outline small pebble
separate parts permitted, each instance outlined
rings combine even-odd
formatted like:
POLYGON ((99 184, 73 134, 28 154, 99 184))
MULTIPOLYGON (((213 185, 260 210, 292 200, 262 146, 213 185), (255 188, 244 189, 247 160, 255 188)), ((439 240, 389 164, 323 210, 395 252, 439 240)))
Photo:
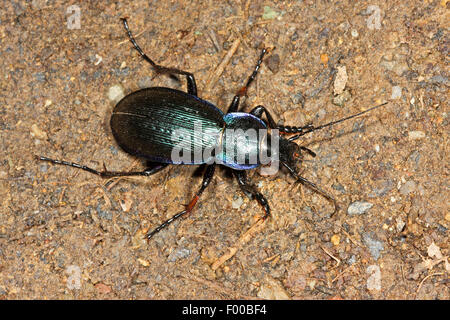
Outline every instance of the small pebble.
POLYGON ((410 131, 408 134, 409 140, 415 140, 424 138, 426 136, 424 132, 422 131, 410 131))
POLYGON ((378 260, 381 254, 381 251, 385 250, 384 249, 383 242, 376 239, 371 235, 367 233, 364 233, 362 239, 363 243, 367 246, 372 257, 376 260, 378 260))
POLYGON ((277 73, 279 69, 280 61, 280 56, 277 54, 273 54, 265 61, 267 66, 272 72, 273 73, 277 73))
POLYGON ((367 280, 367 289, 369 290, 373 290, 380 291, 381 289, 381 271, 379 266, 377 265, 371 265, 367 267, 366 272, 370 275, 368 279, 367 280))
POLYGON ((378 153, 380 151, 380 147, 377 143, 374 147, 375 151, 378 153))
POLYGON ((117 102, 123 98, 125 96, 124 93, 122 86, 118 85, 113 85, 115 86, 110 87, 108 91, 108 98, 110 101, 117 102))
POLYGON ((238 209, 242 206, 243 202, 244 202, 242 197, 238 196, 237 198, 232 201, 232 208, 234 209, 238 209))
POLYGON ((366 11, 369 16, 366 21, 368 29, 371 30, 380 30, 381 28, 381 12, 380 8, 376 5, 369 5, 366 11))
POLYGON ((300 104, 303 108, 305 103, 305 98, 303 94, 301 93, 303 92, 300 92, 296 93, 296 94, 292 96, 292 100, 294 103, 295 104, 300 104))
POLYGON ((393 86, 392 89, 391 99, 397 99, 401 98, 402 94, 402 88, 399 86, 393 86))
POLYGON ((277 16, 278 18, 279 13, 275 11, 270 7, 268 6, 264 6, 264 12, 262 16, 263 19, 271 20, 276 18, 277 16))
POLYGON ((337 68, 337 72, 334 83, 334 94, 337 95, 341 94, 344 90, 348 79, 347 71, 346 70, 346 66, 338 66, 337 68))
POLYGON ((348 260, 347 262, 349 265, 353 265, 356 261, 357 260, 355 255, 352 255, 348 260))
POLYGON ((36 124, 33 124, 31 127, 31 133, 30 131, 31 136, 36 138, 39 139, 43 140, 47 139, 47 133, 39 128, 36 124))
POLYGON ((399 192, 403 195, 407 195, 415 191, 416 189, 416 184, 414 181, 410 180, 405 183, 400 187, 399 192))
POLYGON ((331 241, 335 246, 339 245, 340 241, 340 236, 337 234, 336 234, 331 237, 331 241))
POLYGON ((437 75, 435 76, 434 76, 429 80, 433 83, 443 84, 447 84, 448 82, 448 78, 441 75, 437 75))
POLYGON ((397 217, 396 222, 396 228, 397 232, 399 232, 403 231, 404 228, 406 224, 401 217, 397 217))
POLYGON ((358 36, 359 34, 357 30, 356 29, 352 29, 351 34, 353 38, 359 37, 358 36))
POLYGON ((276 280, 270 277, 267 277, 261 285, 257 294, 258 297, 262 299, 275 300, 288 300, 291 298, 290 297, 282 285, 276 280))
POLYGON ((349 99, 351 98, 351 95, 349 91, 348 90, 344 90, 342 93, 334 97, 332 101, 333 104, 338 106, 342 107, 346 104, 344 103, 350 100, 349 99))
POLYGON ((347 212, 350 215, 360 215, 365 213, 374 205, 368 202, 357 201, 353 203, 348 207, 347 212))
POLYGON ((137 259, 138 261, 142 266, 147 267, 150 265, 150 262, 147 260, 140 258, 137 259))
POLYGON ((183 259, 189 256, 191 252, 189 249, 181 248, 177 249, 176 249, 169 255, 168 260, 170 262, 174 262, 179 259, 183 259))
POLYGON ((133 203, 133 199, 131 197, 129 193, 124 193, 123 195, 123 199, 120 199, 119 202, 121 207, 124 212, 128 212, 131 208, 133 203))
POLYGON ((106 285, 102 283, 98 283, 93 286, 98 290, 99 293, 106 294, 110 293, 112 291, 111 287, 106 285))
POLYGON ((383 196, 385 195, 394 188, 395 183, 391 180, 383 180, 379 185, 379 187, 375 188, 370 192, 368 196, 369 198, 373 198, 383 196))

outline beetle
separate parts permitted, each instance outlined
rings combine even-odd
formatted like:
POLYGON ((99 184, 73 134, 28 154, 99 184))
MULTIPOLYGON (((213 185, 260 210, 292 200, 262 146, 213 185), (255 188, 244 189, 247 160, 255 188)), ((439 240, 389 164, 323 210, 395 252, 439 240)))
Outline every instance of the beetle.
POLYGON ((201 185, 185 209, 146 234, 146 239, 150 238, 177 219, 192 212, 201 195, 211 182, 217 165, 230 167, 242 190, 256 200, 264 209, 263 219, 270 217, 270 207, 267 200, 247 178, 247 170, 259 167, 263 164, 263 155, 267 155, 270 161, 279 161, 297 181, 321 195, 334 205, 333 215, 339 208, 334 198, 315 184, 300 175, 297 168, 302 161, 304 152, 315 158, 315 153, 306 147, 297 145, 294 141, 307 134, 361 115, 386 104, 384 103, 347 117, 318 126, 308 124, 304 126, 291 126, 277 125, 268 110, 262 105, 257 106, 249 112, 238 112, 240 99, 245 96, 250 85, 255 79, 268 49, 263 49, 254 69, 244 86, 239 89, 225 113, 209 102, 198 97, 196 82, 193 74, 179 69, 160 66, 147 56, 137 43, 130 30, 126 19, 122 18, 123 25, 131 42, 142 58, 148 62, 157 74, 165 74, 178 79, 177 75, 186 77, 187 85, 187 92, 163 87, 152 87, 133 92, 120 100, 114 108, 110 121, 113 136, 120 147, 129 154, 147 160, 148 166, 144 171, 108 171, 105 166, 102 172, 76 163, 53 159, 43 156, 38 156, 39 160, 81 169, 104 178, 131 176, 150 176, 162 170, 171 164, 206 165, 201 185), (184 135, 192 135, 183 146, 187 157, 179 158, 174 157, 174 150, 179 141, 172 136, 181 130, 184 135), (235 135, 235 131, 244 132, 250 130, 263 132, 260 136, 252 138, 241 134, 235 135), (235 150, 247 150, 243 158, 238 159, 235 150), (202 129, 201 134, 196 133, 195 125, 200 125, 202 129), (272 148, 273 137, 278 144, 278 149, 272 148), (208 157, 195 157, 197 150, 202 156, 206 153, 208 157))

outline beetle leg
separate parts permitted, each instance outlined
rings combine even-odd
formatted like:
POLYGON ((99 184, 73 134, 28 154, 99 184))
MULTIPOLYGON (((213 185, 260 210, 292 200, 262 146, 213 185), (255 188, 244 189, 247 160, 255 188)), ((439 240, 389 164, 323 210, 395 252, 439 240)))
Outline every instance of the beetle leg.
POLYGON ((310 156, 315 157, 316 157, 316 153, 311 150, 308 148, 304 146, 299 146, 300 149, 306 151, 310 156))
POLYGON ((260 68, 263 60, 264 55, 268 52, 266 48, 264 48, 261 53, 254 70, 248 79, 246 85, 241 88, 234 97, 232 102, 229 107, 227 113, 236 112, 238 109, 239 104, 240 100, 241 97, 246 95, 249 86, 254 80, 255 79, 260 68))
POLYGON ((154 174, 160 171, 165 168, 169 164, 161 163, 156 163, 152 162, 151 166, 142 171, 132 171, 128 172, 114 171, 108 171, 104 165, 104 170, 99 171, 86 166, 75 163, 62 160, 57 160, 49 158, 42 156, 37 156, 38 160, 50 162, 54 164, 64 165, 83 170, 97 175, 103 178, 119 177, 128 176, 149 176, 154 174))
POLYGON ((339 207, 335 198, 330 195, 325 191, 315 184, 297 174, 296 170, 295 170, 285 163, 282 164, 288 169, 291 174, 297 181, 298 182, 304 185, 313 191, 321 195, 334 205, 334 209, 330 216, 331 218, 339 209, 339 207))
POLYGON ((164 222, 159 226, 152 231, 147 233, 146 237, 149 241, 154 235, 177 219, 187 214, 191 213, 196 204, 204 190, 205 190, 212 180, 215 170, 215 164, 207 166, 207 167, 203 177, 203 181, 201 187, 197 192, 194 197, 186 207, 186 209, 176 214, 172 217, 164 222))
POLYGON ((122 21, 127 32, 129 38, 134 47, 139 53, 144 60, 151 64, 157 74, 166 74, 173 75, 177 74, 186 76, 187 82, 188 93, 192 95, 197 96, 197 89, 195 79, 193 74, 185 71, 174 68, 169 68, 161 66, 157 64, 146 55, 137 43, 132 34, 129 28, 126 18, 121 18, 122 21))
POLYGON ((260 105, 250 111, 250 115, 251 114, 261 119, 263 113, 265 113, 267 119, 269 124, 269 127, 274 129, 278 127, 277 126, 273 118, 266 108, 264 106, 260 105))
POLYGON ((270 215, 270 208, 268 203, 265 197, 257 190, 255 186, 251 185, 248 181, 246 171, 240 170, 232 170, 235 175, 242 190, 247 194, 251 194, 258 202, 263 208, 265 212, 264 216, 262 218, 263 220, 267 219, 270 215))

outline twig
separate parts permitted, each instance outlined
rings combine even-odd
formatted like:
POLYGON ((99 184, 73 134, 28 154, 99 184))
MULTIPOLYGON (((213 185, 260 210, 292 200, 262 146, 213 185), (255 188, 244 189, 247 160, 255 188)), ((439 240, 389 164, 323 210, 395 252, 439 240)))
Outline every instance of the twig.
POLYGON ((232 46, 225 56, 222 61, 211 75, 209 76, 206 87, 206 91, 210 91, 211 89, 215 84, 223 72, 226 66, 227 65, 238 48, 240 44, 241 40, 238 38, 233 42, 232 46))
POLYGON ((349 239, 352 243, 359 247, 364 247, 357 242, 357 241, 352 238, 348 232, 346 232, 346 230, 342 227, 339 228, 342 230, 342 231, 349 239))
POLYGON ((191 274, 188 275, 190 276, 183 276, 185 275, 178 276, 184 279, 200 283, 220 293, 233 297, 233 299, 259 299, 254 297, 242 295, 239 293, 225 288, 221 285, 219 285, 209 280, 204 279, 191 274))
POLYGON ((341 261, 341 260, 331 254, 327 249, 322 246, 321 245, 322 250, 328 255, 336 261, 338 263, 332 268, 334 269, 338 267, 340 265, 341 261))
POLYGON ((217 39, 217 37, 214 31, 215 30, 209 29, 207 31, 211 41, 215 48, 217 52, 221 53, 221 47, 217 39))
POLYGON ((424 282, 429 278, 433 276, 441 275, 445 274, 442 272, 438 272, 440 273, 434 273, 427 276, 421 281, 416 292, 414 300, 415 299, 416 299, 419 292, 424 282))
POLYGON ((213 263, 211 267, 213 271, 217 270, 222 264, 234 256, 238 250, 240 248, 244 245, 249 241, 250 241, 253 235, 261 230, 264 224, 265 220, 259 219, 256 223, 239 238, 235 246, 228 249, 228 252, 223 255, 213 263))

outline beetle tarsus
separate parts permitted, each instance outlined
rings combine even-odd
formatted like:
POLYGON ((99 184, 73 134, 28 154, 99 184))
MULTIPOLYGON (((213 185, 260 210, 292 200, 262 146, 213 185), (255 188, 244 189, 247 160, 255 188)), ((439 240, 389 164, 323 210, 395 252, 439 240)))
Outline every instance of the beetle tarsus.
POLYGON ((188 88, 187 92, 192 95, 197 96, 197 89, 195 79, 193 74, 189 72, 174 68, 169 68, 161 66, 157 64, 151 59, 147 56, 137 43, 129 28, 128 23, 126 18, 121 18, 122 21, 130 41, 134 47, 139 53, 144 60, 151 64, 157 74, 168 74, 176 78, 175 74, 183 75, 186 76, 187 82, 187 88, 188 88))

